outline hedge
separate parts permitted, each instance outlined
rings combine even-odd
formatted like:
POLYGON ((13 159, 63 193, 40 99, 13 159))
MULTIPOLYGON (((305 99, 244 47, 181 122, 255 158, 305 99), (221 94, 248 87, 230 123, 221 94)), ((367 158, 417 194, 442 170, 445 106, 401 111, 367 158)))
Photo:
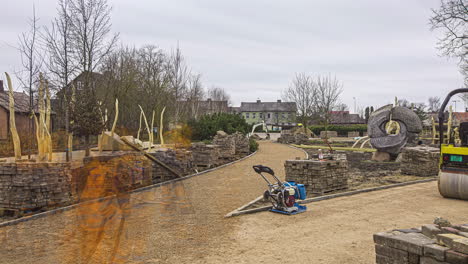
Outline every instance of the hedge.
POLYGON ((316 135, 320 135, 320 132, 325 130, 338 132, 338 135, 343 136, 347 136, 348 132, 352 132, 356 131, 361 133, 360 134, 367 132, 367 124, 356 124, 354 125, 329 125, 326 130, 325 126, 321 125, 317 125, 309 126, 309 129, 316 135))

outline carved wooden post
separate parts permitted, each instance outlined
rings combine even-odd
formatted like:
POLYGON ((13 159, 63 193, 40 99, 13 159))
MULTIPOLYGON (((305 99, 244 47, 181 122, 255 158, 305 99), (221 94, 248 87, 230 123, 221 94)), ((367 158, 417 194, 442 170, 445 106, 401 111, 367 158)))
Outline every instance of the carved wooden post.
POLYGON ((166 107, 164 107, 161 113, 160 122, 160 126, 159 130, 161 145, 164 145, 163 130, 163 118, 166 107))
POLYGON ((16 127, 15 119, 14 98, 14 94, 10 76, 5 72, 9 89, 9 115, 10 129, 12 136, 14 147, 15 159, 17 160, 21 160, 21 147, 20 140, 16 127))

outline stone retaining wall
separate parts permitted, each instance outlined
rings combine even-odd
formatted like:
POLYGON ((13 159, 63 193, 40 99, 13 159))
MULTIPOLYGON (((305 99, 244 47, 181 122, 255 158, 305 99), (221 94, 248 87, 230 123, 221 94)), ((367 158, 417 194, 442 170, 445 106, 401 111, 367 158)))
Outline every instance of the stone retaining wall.
MULTIPOLYGON (((157 149, 156 151, 150 154, 178 173, 182 176, 189 175, 195 172, 193 161, 193 156, 191 151, 184 149, 157 149)), ((152 183, 154 184, 162 182, 176 178, 176 176, 170 171, 157 163, 153 162, 152 166, 153 170, 152 175, 152 183)))
POLYGON ((321 131, 320 134, 320 138, 325 138, 338 137, 338 132, 336 131, 321 131))
POLYGON ((375 249, 376 255, 376 264, 398 263, 405 264, 464 264, 468 263, 468 225, 460 225, 448 227, 432 224, 434 225, 425 225, 420 228, 406 229, 402 229, 374 234, 375 249))
POLYGON ((286 160, 285 165, 286 181, 293 181, 304 184, 308 192, 322 195, 325 193, 348 188, 348 166, 346 160, 329 160, 325 161, 311 160, 286 160))
POLYGON ((70 164, 64 163, 46 163, 24 162, 6 163, 0 164, 0 208, 17 211, 25 211, 38 209, 46 207, 54 207, 72 203, 71 174, 70 164))

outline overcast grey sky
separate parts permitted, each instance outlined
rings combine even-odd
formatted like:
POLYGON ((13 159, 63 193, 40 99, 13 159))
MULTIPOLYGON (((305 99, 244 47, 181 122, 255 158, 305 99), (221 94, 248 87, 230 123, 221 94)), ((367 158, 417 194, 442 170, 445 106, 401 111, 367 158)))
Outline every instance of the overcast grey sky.
MULTIPOLYGON (((123 44, 139 46, 146 44, 154 44, 166 50, 176 47, 178 41, 183 52, 193 71, 202 74, 205 87, 218 86, 225 88, 231 95, 235 106, 242 101, 253 101, 259 98, 264 101, 280 99, 283 91, 297 72, 335 75, 343 83, 344 89, 342 100, 353 112, 355 96, 358 106, 364 107, 368 105, 380 106, 393 101, 394 96, 417 102, 426 102, 429 96, 445 96, 450 90, 461 87, 463 83, 456 61, 439 56, 436 48, 437 32, 431 32, 428 22, 432 8, 438 8, 440 0, 313 0, 291 0, 287 1, 269 0, 239 0, 233 1, 205 0, 110 0, 113 10, 112 14, 113 30, 120 33, 120 40, 123 44)), ((31 15, 33 2, 36 6, 36 13, 42 25, 48 25, 56 12, 56 0, 0 0, 2 4, 0 19, 0 71, 12 72, 20 68, 20 55, 12 46, 17 44, 18 34, 28 29, 27 20, 31 15)), ((462 110, 463 104, 458 101, 458 109, 462 110)))

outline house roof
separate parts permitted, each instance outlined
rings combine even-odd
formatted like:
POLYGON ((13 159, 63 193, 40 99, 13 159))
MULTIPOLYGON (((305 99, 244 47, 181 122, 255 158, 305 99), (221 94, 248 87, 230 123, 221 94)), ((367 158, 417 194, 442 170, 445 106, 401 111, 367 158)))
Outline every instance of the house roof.
POLYGON ((350 114, 349 111, 332 111, 331 113, 330 111, 331 117, 331 123, 334 124, 364 124, 365 120, 358 115, 360 114, 350 114))
MULTIPOLYGON (((29 113, 29 96, 26 94, 22 92, 14 92, 15 110, 15 112, 20 113, 29 113)), ((7 110, 9 110, 9 96, 8 92, 0 92, 0 106, 6 109, 7 110)), ((37 108, 34 109, 37 110, 37 108)))
POLYGON ((269 112, 267 111, 276 112, 295 112, 297 111, 297 107, 295 102, 282 102, 278 101, 280 102, 242 102, 240 107, 240 111, 243 112, 269 112))
POLYGON ((453 115, 455 120, 459 122, 459 123, 468 122, 468 112, 454 112, 453 115))

